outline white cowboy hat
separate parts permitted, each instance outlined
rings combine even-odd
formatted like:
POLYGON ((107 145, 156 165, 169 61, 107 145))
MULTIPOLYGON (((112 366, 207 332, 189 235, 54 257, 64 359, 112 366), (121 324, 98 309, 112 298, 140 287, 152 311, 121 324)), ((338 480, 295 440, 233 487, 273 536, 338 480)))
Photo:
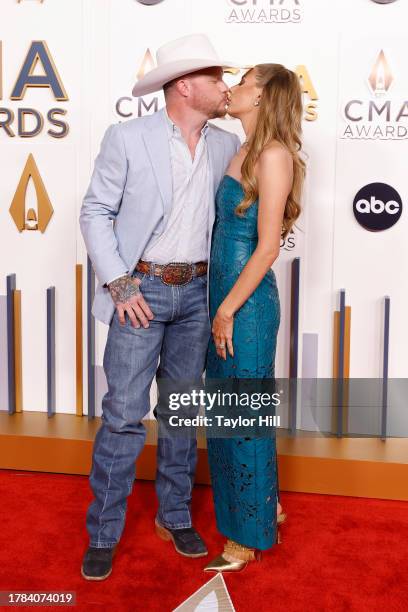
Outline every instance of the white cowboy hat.
POLYGON ((159 90, 163 85, 176 78, 208 67, 239 68, 239 66, 235 64, 221 60, 217 54, 213 46, 206 35, 202 34, 193 34, 175 40, 165 44, 158 49, 156 55, 157 63, 157 67, 146 73, 134 86, 132 92, 133 96, 137 97, 149 94, 159 90))

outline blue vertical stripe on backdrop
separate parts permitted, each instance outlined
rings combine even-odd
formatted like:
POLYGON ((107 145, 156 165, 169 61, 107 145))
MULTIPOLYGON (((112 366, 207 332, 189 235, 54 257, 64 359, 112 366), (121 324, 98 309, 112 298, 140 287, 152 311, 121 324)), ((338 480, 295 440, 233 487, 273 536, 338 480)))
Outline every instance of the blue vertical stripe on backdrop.
POLYGON ((14 307, 13 292, 16 288, 16 274, 11 274, 6 276, 7 282, 7 343, 8 365, 8 408, 9 414, 15 413, 16 407, 15 371, 15 365, 14 367, 15 357, 14 334, 14 307))

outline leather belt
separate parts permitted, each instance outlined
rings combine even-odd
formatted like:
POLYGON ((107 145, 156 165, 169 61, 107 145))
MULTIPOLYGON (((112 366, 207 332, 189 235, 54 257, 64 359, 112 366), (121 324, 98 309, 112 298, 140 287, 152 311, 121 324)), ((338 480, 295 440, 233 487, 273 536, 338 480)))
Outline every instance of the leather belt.
POLYGON ((185 263, 173 262, 166 264, 158 264, 151 262, 140 260, 136 266, 136 270, 141 271, 139 272, 150 274, 151 270, 155 276, 159 276, 164 284, 169 285, 176 285, 180 286, 188 284, 195 276, 204 276, 207 272, 207 262, 203 261, 195 263, 185 263))

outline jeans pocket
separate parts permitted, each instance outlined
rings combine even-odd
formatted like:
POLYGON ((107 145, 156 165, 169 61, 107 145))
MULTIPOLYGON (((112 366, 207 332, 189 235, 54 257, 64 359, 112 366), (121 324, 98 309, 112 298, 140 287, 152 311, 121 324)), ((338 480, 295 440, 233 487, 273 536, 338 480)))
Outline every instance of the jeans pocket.
POLYGON ((197 282, 202 285, 206 286, 208 281, 207 274, 202 274, 204 275, 198 276, 196 278, 197 282))
POLYGON ((139 287, 141 288, 144 281, 147 275, 147 273, 145 273, 135 270, 132 275, 133 278, 137 278, 140 280, 139 287))

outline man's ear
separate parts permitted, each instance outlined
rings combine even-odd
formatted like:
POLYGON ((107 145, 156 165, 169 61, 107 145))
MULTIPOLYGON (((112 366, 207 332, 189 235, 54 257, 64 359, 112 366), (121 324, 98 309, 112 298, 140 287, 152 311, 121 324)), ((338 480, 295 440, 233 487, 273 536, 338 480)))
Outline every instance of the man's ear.
POLYGON ((176 84, 176 88, 179 94, 184 97, 188 97, 190 93, 191 89, 191 85, 188 79, 179 79, 176 84))

